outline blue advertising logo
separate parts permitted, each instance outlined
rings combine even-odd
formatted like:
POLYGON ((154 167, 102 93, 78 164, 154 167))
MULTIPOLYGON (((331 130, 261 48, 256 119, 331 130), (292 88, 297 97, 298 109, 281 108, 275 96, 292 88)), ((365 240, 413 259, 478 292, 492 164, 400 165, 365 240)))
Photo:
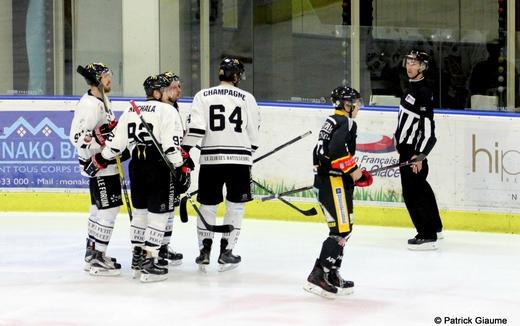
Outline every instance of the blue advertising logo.
POLYGON ((84 188, 88 186, 88 180, 80 175, 76 152, 75 148, 68 138, 69 129, 72 118, 71 112, 63 111, 11 111, 9 112, 0 112, 0 120, 4 126, 0 135, 0 188, 84 188))

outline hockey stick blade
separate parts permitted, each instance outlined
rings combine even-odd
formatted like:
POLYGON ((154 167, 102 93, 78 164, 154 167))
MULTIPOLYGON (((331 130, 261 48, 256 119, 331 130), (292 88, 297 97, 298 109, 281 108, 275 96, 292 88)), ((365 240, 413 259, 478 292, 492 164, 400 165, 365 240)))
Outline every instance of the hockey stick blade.
POLYGON ((280 198, 278 197, 287 196, 296 193, 305 191, 310 190, 314 188, 314 186, 306 186, 304 187, 303 187, 291 190, 277 194, 272 195, 264 197, 260 200, 265 201, 275 199, 280 198))
POLYGON ((187 223, 188 221, 187 205, 187 201, 188 197, 186 196, 185 196, 181 198, 179 206, 179 211, 180 219, 182 223, 187 223))
MULTIPOLYGON (((275 198, 281 201, 288 206, 294 209, 300 213, 306 216, 312 216, 317 215, 317 211, 313 206, 311 209, 305 210, 299 208, 290 202, 281 197, 280 197, 275 198)), ((266 187, 262 185, 258 182, 253 179, 252 182, 257 186, 272 195, 277 195, 273 191, 266 187)))
MULTIPOLYGON (((212 232, 221 233, 228 233, 234 230, 234 226, 230 224, 220 225, 212 225, 208 223, 207 222, 204 218, 200 219, 208 231, 212 232)), ((185 198, 187 198, 194 209, 199 216, 203 216, 199 209, 193 201, 190 195, 186 194, 185 198)))
MULTIPOLYGON (((137 114, 148 133, 153 143, 160 155, 162 159, 169 168, 171 173, 175 176, 176 172, 174 167, 170 161, 169 161, 154 135, 153 132, 147 123, 142 115, 139 106, 134 102, 136 101, 131 100, 130 103, 135 113, 137 114)), ((190 193, 185 193, 188 199, 193 206, 199 218, 209 231, 222 233, 226 233, 233 229, 232 225, 213 226, 207 223, 204 217, 191 199, 190 193)))

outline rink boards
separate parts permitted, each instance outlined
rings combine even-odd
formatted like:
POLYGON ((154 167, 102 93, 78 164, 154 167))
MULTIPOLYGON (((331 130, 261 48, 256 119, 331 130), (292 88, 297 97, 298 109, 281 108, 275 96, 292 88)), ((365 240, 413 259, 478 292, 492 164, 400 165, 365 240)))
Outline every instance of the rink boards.
MULTIPOLYGON (((520 173, 520 150, 516 140, 520 137, 519 119, 512 114, 495 115, 470 112, 440 111, 435 116, 437 143, 429 157, 430 169, 429 180, 435 192, 447 228, 520 233, 520 193, 517 180, 520 173)), ((0 99, 0 211, 85 211, 89 203, 86 179, 79 175, 75 151, 68 139, 70 123, 77 98, 39 98, 35 99, 0 99)), ((272 103, 261 103, 261 140, 255 158, 287 141, 310 130, 312 134, 257 163, 253 169, 253 178, 277 192, 312 184, 312 150, 322 123, 331 110, 327 105, 303 105, 272 103)), ((389 170, 374 176, 372 187, 356 189, 356 223, 365 224, 405 226, 411 225, 401 198, 399 170, 389 170)), ((398 156, 393 147, 392 136, 397 117, 397 108, 363 108, 358 117, 358 149, 356 155, 358 165, 369 170, 396 162, 398 156)), ((271 219, 321 221, 322 217, 306 217, 276 200, 265 202, 256 200, 247 207, 247 216, 271 219)), ((314 203, 313 193, 309 191, 289 199, 304 208, 310 208, 314 203)), ((128 106, 128 99, 113 100, 113 110, 119 113, 128 106)), ((190 101, 182 101, 180 113, 187 114, 191 105, 190 101)), ((197 175, 197 171, 193 174, 192 190, 196 189, 197 175)), ((197 153, 194 149, 192 153, 197 162, 197 153)), ((266 194, 258 192, 257 197, 266 194)))

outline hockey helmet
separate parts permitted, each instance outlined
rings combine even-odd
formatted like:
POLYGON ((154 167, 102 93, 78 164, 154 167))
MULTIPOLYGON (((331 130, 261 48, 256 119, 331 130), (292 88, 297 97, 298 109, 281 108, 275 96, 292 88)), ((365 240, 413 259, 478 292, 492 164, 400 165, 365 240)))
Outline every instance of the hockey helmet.
POLYGON ((423 51, 413 49, 403 58, 403 62, 402 65, 405 68, 407 63, 412 64, 416 62, 417 62, 422 65, 424 65, 423 70, 423 71, 427 70, 429 65, 430 59, 430 55, 423 51))
POLYGON ((219 68, 219 80, 224 81, 228 81, 235 82, 235 74, 238 81, 241 79, 244 72, 244 67, 242 63, 238 59, 229 57, 225 57, 221 62, 219 68))
POLYGON ((334 89, 331 93, 330 98, 332 103, 334 107, 339 108, 344 108, 345 103, 348 102, 353 105, 356 101, 361 99, 360 93, 353 88, 346 86, 339 86, 334 89))
POLYGON ((160 75, 154 75, 147 77, 143 83, 143 85, 145 92, 147 96, 152 96, 154 90, 158 90, 162 92, 162 88, 169 87, 173 80, 173 78, 169 78, 163 74, 158 74, 160 75))
POLYGON ((180 81, 179 75, 178 77, 174 72, 168 71, 161 74, 159 74, 170 80, 170 84, 174 81, 180 81))
POLYGON ((89 85, 97 86, 99 85, 104 74, 111 74, 110 70, 105 64, 101 63, 91 63, 83 67, 78 65, 77 72, 79 73, 84 77, 89 85))

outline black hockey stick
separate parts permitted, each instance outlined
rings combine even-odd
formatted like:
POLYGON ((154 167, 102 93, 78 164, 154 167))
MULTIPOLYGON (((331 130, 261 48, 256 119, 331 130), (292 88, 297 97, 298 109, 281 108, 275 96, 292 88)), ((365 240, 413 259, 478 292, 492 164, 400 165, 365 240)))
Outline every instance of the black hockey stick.
MULTIPOLYGON (((166 156, 157 140, 154 135, 153 132, 143 117, 139 106, 132 99, 130 102, 134 111, 138 116, 151 138, 154 145, 161 156, 161 157, 170 170, 175 177, 176 173, 175 168, 166 156)), ((190 197, 188 197, 193 205, 195 209, 197 214, 208 231, 212 232, 225 233, 229 233, 234 229, 233 225, 211 225, 206 221, 198 208, 197 209, 190 197)))
MULTIPOLYGON (((290 202, 279 196, 275 198, 281 201, 285 204, 301 213, 302 214, 306 216, 312 216, 317 215, 317 210, 313 207, 307 210, 304 210, 299 208, 290 202)), ((272 195, 276 196, 276 193, 275 193, 271 190, 253 179, 252 178, 252 182, 257 186, 272 195)))
MULTIPOLYGON (((253 164, 258 162, 267 157, 292 144, 313 133, 310 130, 282 144, 270 151, 258 157, 253 160, 253 164)), ((180 218, 183 223, 185 223, 188 221, 187 206, 187 197, 185 196, 180 200, 179 209, 180 218)), ((198 189, 188 194, 192 196, 198 193, 198 189)))
POLYGON ((370 171, 368 171, 372 174, 390 169, 397 168, 398 168, 411 165, 417 162, 423 161, 426 157, 427 156, 422 155, 418 155, 415 159, 409 160, 404 162, 392 164, 387 166, 374 169, 370 171))
POLYGON ((314 186, 306 186, 304 187, 298 188, 291 190, 272 195, 267 196, 262 198, 261 200, 264 201, 275 199, 277 199, 280 197, 287 196, 296 193, 305 191, 310 190, 314 188, 314 186))

